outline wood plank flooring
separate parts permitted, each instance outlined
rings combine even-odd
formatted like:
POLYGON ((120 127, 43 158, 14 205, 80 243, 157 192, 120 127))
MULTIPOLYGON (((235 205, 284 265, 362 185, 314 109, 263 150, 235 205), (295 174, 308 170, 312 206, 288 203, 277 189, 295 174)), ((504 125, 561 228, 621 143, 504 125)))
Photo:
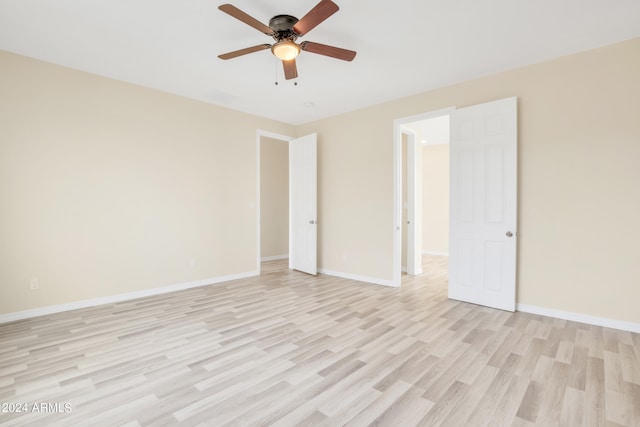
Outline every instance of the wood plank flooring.
POLYGON ((446 299, 447 258, 425 257, 423 276, 405 276, 400 290, 322 275, 314 277, 286 269, 286 260, 264 263, 262 276, 120 303, 67 312, 0 325, 0 425, 41 426, 199 426, 415 426, 640 426, 640 335, 524 313, 509 313, 446 299))

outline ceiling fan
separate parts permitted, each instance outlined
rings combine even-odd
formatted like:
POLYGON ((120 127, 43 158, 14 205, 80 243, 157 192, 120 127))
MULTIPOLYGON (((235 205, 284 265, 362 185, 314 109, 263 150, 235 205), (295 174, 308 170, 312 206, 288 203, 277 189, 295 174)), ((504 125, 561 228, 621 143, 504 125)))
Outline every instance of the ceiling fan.
POLYGON ((346 61, 352 61, 357 52, 332 46, 307 41, 297 44, 296 39, 306 34, 340 9, 332 0, 321 0, 318 4, 299 20, 295 17, 288 15, 277 15, 270 19, 269 26, 265 25, 241 10, 230 4, 222 4, 219 9, 237 19, 267 35, 272 36, 275 41, 273 45, 266 43, 226 53, 218 56, 221 59, 225 60, 270 48, 273 54, 283 62, 285 79, 295 79, 298 75, 295 59, 301 50, 304 51, 327 56, 346 61))

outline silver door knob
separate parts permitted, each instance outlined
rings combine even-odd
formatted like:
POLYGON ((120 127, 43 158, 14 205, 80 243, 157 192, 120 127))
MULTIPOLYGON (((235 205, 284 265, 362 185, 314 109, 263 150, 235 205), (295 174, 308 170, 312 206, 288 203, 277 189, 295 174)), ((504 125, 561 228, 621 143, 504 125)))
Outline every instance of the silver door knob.
POLYGON ((510 231, 507 231, 506 234, 507 237, 512 237, 513 235, 514 234, 510 231))

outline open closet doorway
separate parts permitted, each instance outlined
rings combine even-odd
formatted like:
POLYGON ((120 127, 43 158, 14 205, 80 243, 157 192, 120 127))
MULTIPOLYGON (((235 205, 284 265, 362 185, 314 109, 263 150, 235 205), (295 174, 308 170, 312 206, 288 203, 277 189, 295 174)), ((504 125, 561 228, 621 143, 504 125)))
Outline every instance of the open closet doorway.
POLYGON ((394 122, 394 136, 396 160, 395 184, 396 188, 395 206, 396 228, 394 243, 394 283, 399 287, 403 271, 410 275, 418 275, 423 273, 423 256, 446 256, 448 252, 449 226, 449 155, 448 151, 449 131, 449 113, 455 109, 451 108, 399 119, 394 122))
POLYGON ((294 138, 263 131, 258 131, 257 136, 258 202, 258 239, 257 258, 258 271, 260 271, 261 262, 289 258, 289 141, 294 138))
POLYGON ((257 134, 257 253, 257 270, 261 272, 261 262, 289 258, 289 268, 313 275, 317 273, 317 134, 311 134, 296 138, 280 135, 258 129, 257 134))

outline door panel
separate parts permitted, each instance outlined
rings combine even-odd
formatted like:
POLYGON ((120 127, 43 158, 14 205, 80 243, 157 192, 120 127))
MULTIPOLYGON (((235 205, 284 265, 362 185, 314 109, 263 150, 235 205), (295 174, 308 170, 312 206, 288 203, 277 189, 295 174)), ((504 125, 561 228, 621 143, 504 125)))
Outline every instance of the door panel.
POLYGON ((422 187, 416 184, 419 176, 421 180, 421 153, 415 133, 409 132, 406 136, 407 171, 406 176, 407 181, 406 185, 407 197, 407 219, 406 223, 407 231, 407 247, 406 260, 407 274, 412 275, 417 275, 422 273, 421 225, 419 227, 418 212, 422 213, 422 209, 417 209, 422 199, 417 189, 422 187))
POLYGON ((517 101, 515 97, 457 110, 452 113, 450 122, 451 178, 451 206, 449 280, 449 298, 511 311, 515 310, 516 273, 517 163, 517 101))
POLYGON ((289 267, 313 275, 317 274, 317 134, 311 134, 306 136, 290 141, 289 151, 290 185, 290 248, 289 267))

